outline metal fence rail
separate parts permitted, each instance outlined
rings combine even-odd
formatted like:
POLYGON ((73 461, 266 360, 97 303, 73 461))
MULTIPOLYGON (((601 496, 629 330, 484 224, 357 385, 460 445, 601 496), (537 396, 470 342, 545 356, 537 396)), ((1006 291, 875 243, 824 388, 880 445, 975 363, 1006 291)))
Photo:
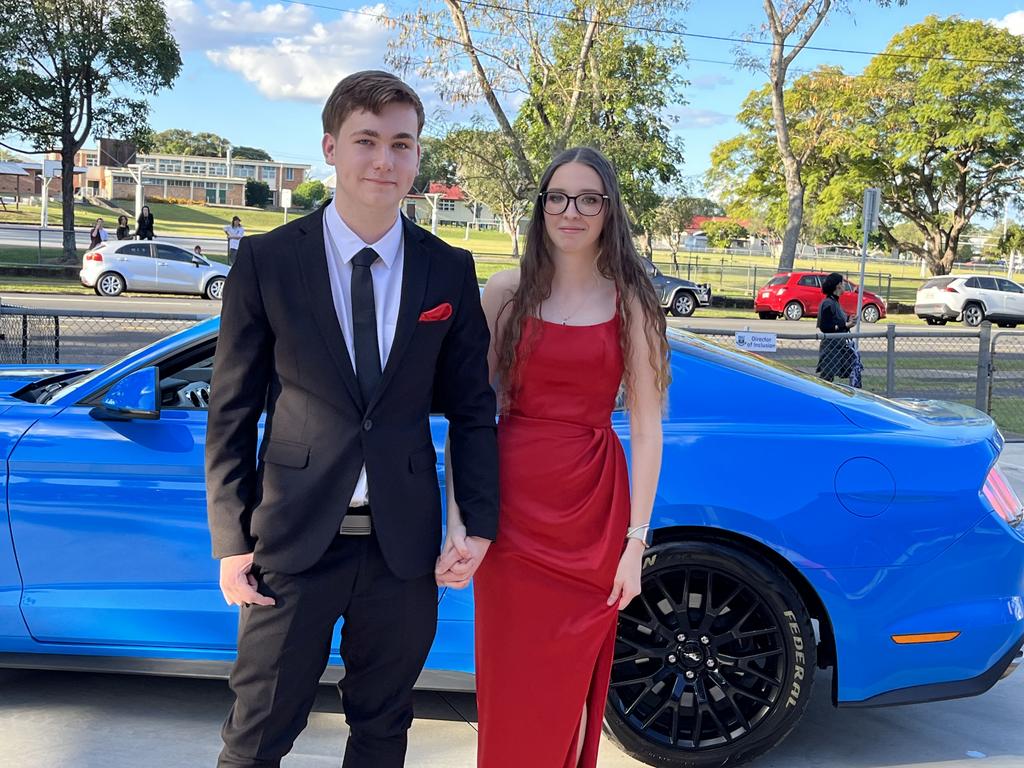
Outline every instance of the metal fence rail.
MULTIPOLYGON (((995 331, 988 322, 973 330, 908 330, 892 324, 859 333, 836 334, 823 346, 821 333, 775 333, 776 349, 761 355, 808 374, 830 376, 838 383, 850 383, 852 346, 856 346, 861 367, 859 386, 886 397, 934 399, 962 402, 991 414, 1009 439, 1024 439, 1024 331, 995 331)), ((0 306, 0 364, 105 364, 209 316, 201 314, 152 314, 125 312, 51 311, 0 306)), ((694 332, 733 347, 737 331, 728 329, 690 329, 694 332)))

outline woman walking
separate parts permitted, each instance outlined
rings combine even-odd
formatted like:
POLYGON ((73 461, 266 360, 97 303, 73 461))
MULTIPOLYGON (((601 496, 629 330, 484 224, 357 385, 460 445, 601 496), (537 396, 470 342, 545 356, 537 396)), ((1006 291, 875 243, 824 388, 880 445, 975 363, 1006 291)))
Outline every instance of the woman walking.
POLYGON ((840 273, 831 273, 823 279, 822 290, 826 298, 820 303, 817 320, 817 327, 824 335, 819 346, 819 360, 816 370, 822 379, 832 382, 836 376, 846 378, 850 376, 855 360, 855 354, 849 344, 847 337, 838 337, 834 334, 846 334, 856 323, 856 319, 849 319, 840 304, 839 299, 845 291, 845 281, 840 273))

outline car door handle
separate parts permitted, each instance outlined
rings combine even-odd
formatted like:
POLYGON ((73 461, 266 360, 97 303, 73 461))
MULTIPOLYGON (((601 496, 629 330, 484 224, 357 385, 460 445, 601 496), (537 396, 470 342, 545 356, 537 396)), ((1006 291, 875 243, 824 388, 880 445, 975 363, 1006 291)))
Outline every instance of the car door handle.
POLYGON ((165 266, 168 264, 165 262, 159 262, 158 260, 157 265, 160 266, 165 266))

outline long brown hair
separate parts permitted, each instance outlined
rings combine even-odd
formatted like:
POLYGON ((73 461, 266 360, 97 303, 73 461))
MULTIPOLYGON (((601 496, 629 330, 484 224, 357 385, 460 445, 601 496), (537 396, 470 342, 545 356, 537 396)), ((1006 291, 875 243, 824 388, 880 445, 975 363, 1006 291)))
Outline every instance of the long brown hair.
MULTIPOLYGON (((656 384, 663 401, 669 384, 669 348, 666 336, 666 320, 640 256, 635 247, 616 175, 609 160, 597 150, 587 147, 567 149, 557 156, 544 172, 527 233, 525 249, 521 260, 519 286, 499 313, 499 317, 508 310, 508 318, 496 342, 498 373, 503 385, 502 409, 507 408, 511 394, 518 386, 521 360, 516 358, 525 317, 540 317, 540 304, 550 296, 555 265, 545 227, 540 195, 545 192, 555 171, 565 164, 576 162, 592 168, 601 179, 609 201, 598 244, 597 270, 606 279, 613 280, 617 288, 619 315, 621 319, 620 340, 625 366, 624 381, 627 405, 634 405, 636 396, 630 362, 630 329, 635 321, 630 309, 633 299, 638 300, 642 322, 651 341, 650 362, 656 373, 656 384)), ((527 356, 532 339, 528 338, 522 355, 527 356)))

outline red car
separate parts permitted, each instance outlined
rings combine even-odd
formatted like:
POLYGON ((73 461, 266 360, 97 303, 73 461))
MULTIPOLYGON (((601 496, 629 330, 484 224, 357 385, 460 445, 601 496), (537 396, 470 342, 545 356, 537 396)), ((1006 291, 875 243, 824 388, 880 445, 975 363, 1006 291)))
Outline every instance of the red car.
MULTIPOLYGON (((830 273, 820 272, 793 271, 777 274, 754 294, 754 308, 761 319, 775 319, 782 316, 789 320, 798 320, 805 316, 816 316, 824 296, 821 290, 822 280, 830 273)), ((886 316, 885 302, 877 295, 865 289, 863 297, 862 319, 866 322, 873 323, 886 316)), ((841 307, 851 316, 855 314, 857 303, 857 286, 844 280, 845 291, 840 300, 841 307)))

